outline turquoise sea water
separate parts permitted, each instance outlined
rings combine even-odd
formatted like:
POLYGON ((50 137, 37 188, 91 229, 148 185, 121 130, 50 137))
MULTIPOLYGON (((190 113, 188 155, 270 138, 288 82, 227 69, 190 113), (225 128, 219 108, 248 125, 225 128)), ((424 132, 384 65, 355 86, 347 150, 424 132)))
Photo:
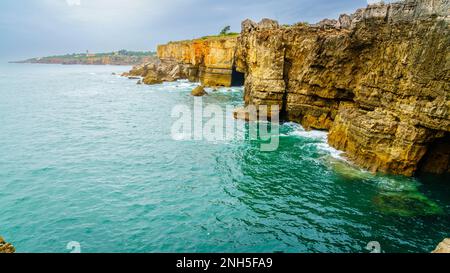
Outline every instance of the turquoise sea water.
MULTIPOLYGON (((128 67, 36 65, 0 64, 0 234, 16 246, 18 252, 69 252, 65 246, 72 241, 80 242, 82 252, 370 252, 365 248, 370 241, 378 241, 383 252, 430 252, 444 237, 450 237, 450 183, 443 177, 406 178, 370 174, 351 166, 326 144, 326 132, 305 132, 298 124, 288 123, 281 125, 280 148, 276 152, 261 153, 258 141, 176 141, 171 138, 171 108, 179 103, 192 106, 193 98, 189 95, 195 84, 181 82, 152 86, 139 86, 133 81, 110 74, 125 71, 128 67)), ((242 89, 235 88, 230 92, 224 88, 204 98, 204 104, 242 105, 242 89)))

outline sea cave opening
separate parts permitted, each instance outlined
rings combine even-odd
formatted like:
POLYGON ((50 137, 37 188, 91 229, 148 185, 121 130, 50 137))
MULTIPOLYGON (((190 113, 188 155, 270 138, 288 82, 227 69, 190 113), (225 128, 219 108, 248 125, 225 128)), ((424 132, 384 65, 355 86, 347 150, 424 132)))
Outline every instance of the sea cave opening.
POLYGON ((419 174, 442 174, 446 175, 450 174, 450 133, 446 132, 444 136, 445 137, 437 138, 429 145, 426 153, 421 160, 418 167, 419 174))
POLYGON ((238 71, 237 72, 236 66, 233 65, 231 79, 231 86, 236 87, 243 86, 245 83, 245 74, 238 71))

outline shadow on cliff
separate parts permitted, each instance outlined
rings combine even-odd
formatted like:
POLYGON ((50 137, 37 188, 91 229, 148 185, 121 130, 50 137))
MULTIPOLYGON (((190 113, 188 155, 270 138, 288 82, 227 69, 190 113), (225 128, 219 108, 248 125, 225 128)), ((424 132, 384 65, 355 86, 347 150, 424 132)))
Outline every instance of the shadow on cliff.
POLYGON ((233 66, 232 73, 231 82, 231 86, 234 87, 239 87, 244 85, 245 83, 245 74, 237 71, 236 66, 233 66))

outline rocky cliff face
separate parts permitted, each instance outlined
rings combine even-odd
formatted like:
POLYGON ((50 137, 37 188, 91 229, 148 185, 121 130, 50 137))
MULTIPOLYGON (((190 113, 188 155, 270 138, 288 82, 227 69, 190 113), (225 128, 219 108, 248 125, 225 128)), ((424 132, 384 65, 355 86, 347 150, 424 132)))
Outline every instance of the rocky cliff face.
POLYGON ((163 81, 172 81, 180 79, 188 79, 191 81, 199 81, 206 86, 231 86, 232 82, 233 66, 234 56, 237 40, 236 36, 212 37, 208 38, 177 42, 172 42, 158 47, 158 56, 160 60, 135 67, 130 73, 124 76, 141 76, 144 78, 143 82, 147 84, 159 83, 163 81))
POLYGON ((158 46, 158 57, 163 61, 174 61, 182 64, 188 67, 188 71, 189 79, 194 81, 198 79, 203 85, 210 86, 231 86, 232 69, 237 39, 237 37, 226 37, 222 38, 218 37, 212 38, 189 41, 181 42, 175 42, 164 45, 158 46))
POLYGON ((258 24, 248 20, 243 22, 241 35, 238 40, 235 58, 237 69, 246 74, 245 91, 245 104, 264 105, 279 105, 285 119, 300 122, 305 128, 329 130, 329 143, 338 149, 345 151, 348 157, 356 163, 373 171, 381 171, 397 174, 412 175, 418 171, 441 173, 449 172, 450 140, 450 54, 449 15, 450 5, 448 0, 410 0, 398 3, 373 5, 359 10, 354 15, 343 15, 337 20, 325 20, 315 25, 300 24, 290 27, 280 27, 277 22, 266 19, 258 24))
POLYGON ((243 22, 241 35, 237 37, 218 37, 171 43, 158 47, 158 60, 136 67, 124 76, 141 76, 145 84, 151 84, 182 79, 201 82, 207 86, 231 86, 237 70, 245 74, 245 103, 255 105, 279 105, 283 119, 299 122, 307 129, 330 130, 329 143, 336 148, 346 152, 347 157, 359 165, 371 170, 397 174, 412 175, 419 171, 438 173, 450 173, 450 91, 450 65, 449 0, 407 0, 399 3, 371 5, 350 15, 341 15, 338 20, 324 20, 314 25, 300 24, 288 27, 278 25, 275 21, 266 19, 257 24, 249 20, 243 22))

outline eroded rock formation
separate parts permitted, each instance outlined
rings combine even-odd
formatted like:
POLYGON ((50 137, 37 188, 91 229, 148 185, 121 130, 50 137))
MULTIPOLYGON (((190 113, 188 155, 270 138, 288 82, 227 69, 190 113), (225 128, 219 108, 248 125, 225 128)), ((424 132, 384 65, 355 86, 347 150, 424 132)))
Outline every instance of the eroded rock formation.
POLYGON ((172 42, 165 45, 158 46, 158 54, 159 60, 157 61, 134 67, 133 70, 123 76, 140 76, 144 78, 143 83, 150 84, 160 83, 164 81, 174 81, 180 79, 188 79, 191 81, 199 81, 205 86, 223 86, 227 87, 232 85, 233 64, 237 38, 236 36, 227 36, 223 37, 213 37, 188 41, 172 42))
POLYGON ((449 172, 450 92, 450 55, 449 14, 450 6, 448 0, 408 0, 403 2, 372 5, 351 15, 343 15, 337 20, 326 20, 314 25, 298 24, 291 27, 279 26, 277 22, 267 19, 258 24, 248 20, 243 22, 241 35, 238 40, 235 60, 237 69, 245 74, 245 101, 247 105, 278 105, 285 119, 299 122, 307 129, 330 130, 329 143, 338 149, 345 151, 348 157, 356 163, 373 171, 381 171, 397 174, 412 175, 419 170, 441 173, 449 172))
POLYGON ((204 88, 203 86, 199 86, 195 88, 194 88, 191 93, 194 96, 198 96, 196 97, 207 95, 207 93, 204 88))
MULTIPOLYGON (((438 173, 450 173, 450 65, 449 0, 407 0, 399 3, 369 5, 351 15, 342 15, 336 20, 326 19, 316 24, 299 23, 292 26, 281 26, 275 21, 266 18, 257 24, 248 19, 242 23, 242 31, 240 37, 216 37, 171 43, 159 46, 158 51, 159 60, 136 67, 124 76, 141 76, 147 85, 180 79, 199 81, 205 86, 230 86, 238 72, 245 73, 245 105, 258 105, 278 106, 283 119, 299 122, 307 129, 330 130, 329 142, 333 147, 345 151, 348 158, 359 165, 371 170, 411 176, 419 171, 438 173)), ((245 117, 248 111, 244 108, 236 112, 245 117)))
POLYGON ((13 253, 15 252, 15 248, 10 244, 5 242, 3 238, 1 236, 0 238, 0 254, 3 253, 3 254, 8 253, 13 253))

